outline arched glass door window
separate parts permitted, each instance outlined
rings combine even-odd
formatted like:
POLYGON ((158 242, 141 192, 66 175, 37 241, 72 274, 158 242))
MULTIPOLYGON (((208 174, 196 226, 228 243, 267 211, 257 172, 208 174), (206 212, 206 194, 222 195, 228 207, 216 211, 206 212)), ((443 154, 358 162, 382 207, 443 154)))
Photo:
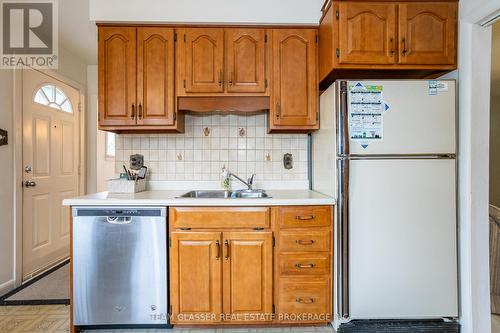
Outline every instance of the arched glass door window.
POLYGON ((34 102, 43 105, 59 110, 69 113, 73 113, 71 102, 63 91, 54 85, 50 84, 46 84, 41 87, 36 93, 34 98, 34 102))

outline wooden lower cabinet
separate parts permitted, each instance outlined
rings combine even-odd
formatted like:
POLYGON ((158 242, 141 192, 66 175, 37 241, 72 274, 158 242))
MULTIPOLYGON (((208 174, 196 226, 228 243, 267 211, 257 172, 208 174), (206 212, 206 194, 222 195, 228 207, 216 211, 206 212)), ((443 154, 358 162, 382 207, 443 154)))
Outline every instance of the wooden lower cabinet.
POLYGON ((321 277, 310 277, 306 278, 300 277, 290 277, 281 279, 279 287, 279 296, 280 312, 281 316, 280 320, 284 322, 309 321, 327 321, 332 319, 327 317, 331 312, 331 304, 330 300, 331 290, 331 281, 329 277, 321 277))
POLYGON ((272 232, 268 231, 228 232, 216 232, 192 231, 180 232, 176 231, 171 233, 170 262, 172 319, 172 323, 190 323, 201 324, 226 322, 271 321, 273 305, 273 258, 272 254, 273 240, 272 232))
POLYGON ((221 253, 221 232, 172 232, 170 236, 170 283, 171 291, 170 295, 172 322, 176 323, 197 321, 198 322, 218 322, 222 309, 222 300, 220 296, 222 291, 221 253))
POLYGON ((250 232, 223 232, 224 251, 223 276, 223 308, 224 314, 229 316, 224 320, 237 321, 247 321, 249 317, 255 321, 270 321, 272 317, 265 314, 272 314, 273 299, 272 266, 273 260, 272 251, 272 232, 248 231, 250 232))
POLYGON ((220 325, 229 324, 250 325, 255 324, 266 325, 292 324, 319 324, 331 321, 332 303, 331 280, 332 236, 332 206, 290 206, 284 207, 169 207, 170 281, 171 322, 175 325, 220 325), (307 217, 305 224, 294 225, 292 216, 301 218, 307 217), (196 219, 205 223, 195 223, 196 219))

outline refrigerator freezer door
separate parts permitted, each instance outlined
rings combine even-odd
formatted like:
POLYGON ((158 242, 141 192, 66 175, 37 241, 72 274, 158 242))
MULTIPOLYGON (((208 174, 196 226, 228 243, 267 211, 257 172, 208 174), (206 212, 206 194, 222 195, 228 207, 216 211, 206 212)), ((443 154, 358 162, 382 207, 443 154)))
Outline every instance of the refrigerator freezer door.
POLYGON ((412 80, 408 81, 394 80, 380 81, 349 81, 348 86, 355 85, 359 82, 365 85, 382 85, 383 101, 390 107, 383 113, 383 138, 379 141, 371 141, 366 149, 361 146, 360 141, 350 140, 350 154, 378 154, 389 155, 412 154, 436 154, 455 153, 455 132, 456 128, 455 115, 456 111, 455 84, 454 80, 438 81, 443 83, 438 90, 429 89, 429 80, 412 80))
POLYGON ((458 309, 457 300, 457 271, 455 177, 455 159, 419 160, 351 160, 349 179, 349 281, 350 315, 352 319, 456 317, 458 309))
POLYGON ((315 191, 334 197, 336 197, 336 169, 336 138, 335 107, 335 88, 333 84, 325 91, 320 95, 320 116, 321 126, 320 130, 312 133, 312 184, 315 191))

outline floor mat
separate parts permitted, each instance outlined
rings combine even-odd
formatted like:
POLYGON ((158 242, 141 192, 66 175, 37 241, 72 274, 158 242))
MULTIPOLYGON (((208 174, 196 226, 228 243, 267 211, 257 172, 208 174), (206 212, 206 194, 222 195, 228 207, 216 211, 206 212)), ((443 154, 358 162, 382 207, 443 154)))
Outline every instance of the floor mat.
POLYGON ((69 263, 63 263, 39 277, 12 291, 0 298, 0 305, 24 305, 47 304, 69 304, 70 292, 70 278, 69 263))

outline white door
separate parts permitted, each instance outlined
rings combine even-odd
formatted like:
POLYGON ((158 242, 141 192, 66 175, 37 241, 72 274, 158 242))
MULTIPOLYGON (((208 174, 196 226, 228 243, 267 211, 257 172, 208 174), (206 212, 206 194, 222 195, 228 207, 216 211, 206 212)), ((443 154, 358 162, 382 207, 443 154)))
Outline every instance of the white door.
POLYGON ((383 137, 381 141, 372 142, 364 149, 359 142, 350 140, 350 154, 383 154, 387 155, 410 154, 447 154, 456 152, 455 143, 456 130, 455 112, 456 114, 455 80, 439 81, 439 88, 429 90, 429 83, 434 81, 420 80, 385 80, 380 81, 349 81, 349 86, 355 85, 359 82, 365 85, 382 85, 383 102, 390 107, 383 113, 383 137))
POLYGON ((69 256, 69 208, 62 206, 62 200, 78 194, 79 178, 78 174, 79 162, 79 91, 68 85, 43 73, 33 70, 23 70, 23 256, 22 272, 24 281, 69 256))
POLYGON ((455 180, 455 160, 451 159, 433 160, 355 160, 350 162, 349 179, 349 286, 351 319, 456 317, 458 312, 455 180))

